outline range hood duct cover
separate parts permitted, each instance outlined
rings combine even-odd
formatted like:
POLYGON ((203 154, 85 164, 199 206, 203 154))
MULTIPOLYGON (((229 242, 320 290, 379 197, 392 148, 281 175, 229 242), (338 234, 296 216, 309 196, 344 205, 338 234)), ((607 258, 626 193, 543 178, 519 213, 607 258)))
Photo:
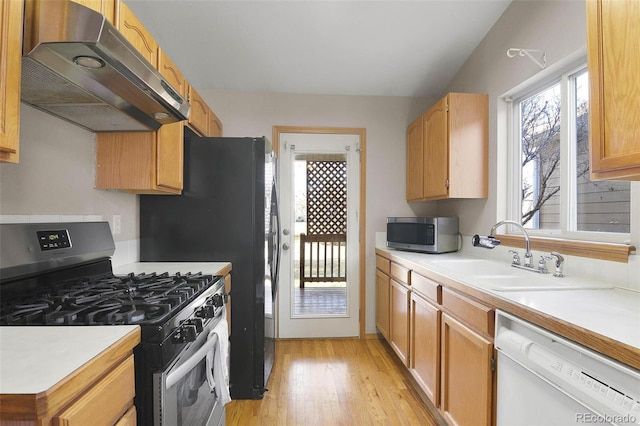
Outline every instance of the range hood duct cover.
POLYGON ((123 131, 155 131, 162 125, 187 120, 191 106, 124 37, 104 16, 82 5, 66 0, 49 0, 45 1, 28 1, 25 11, 25 27, 22 67, 21 101, 94 132, 123 131), (81 56, 95 57, 103 67, 94 69, 77 65, 74 60, 81 56))

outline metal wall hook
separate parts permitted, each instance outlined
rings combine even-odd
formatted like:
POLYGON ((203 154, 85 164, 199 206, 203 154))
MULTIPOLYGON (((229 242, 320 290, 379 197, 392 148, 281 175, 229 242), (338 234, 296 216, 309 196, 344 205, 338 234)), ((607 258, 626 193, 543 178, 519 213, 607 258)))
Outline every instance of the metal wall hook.
POLYGON ((533 61, 539 66, 543 69, 546 68, 546 51, 542 50, 531 49, 513 48, 509 48, 506 53, 509 58, 512 58, 518 56, 525 56, 529 58, 533 61), (541 61, 532 55, 532 53, 541 54, 541 61))

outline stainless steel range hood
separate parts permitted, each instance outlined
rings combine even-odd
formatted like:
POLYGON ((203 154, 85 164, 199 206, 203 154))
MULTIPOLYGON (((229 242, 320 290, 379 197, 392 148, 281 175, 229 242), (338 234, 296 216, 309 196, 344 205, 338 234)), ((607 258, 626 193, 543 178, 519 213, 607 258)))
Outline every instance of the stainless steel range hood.
POLYGON ((157 130, 161 125, 188 119, 190 104, 173 89, 146 59, 142 56, 104 16, 86 7, 67 0, 48 0, 44 1, 28 1, 25 10, 25 27, 22 67, 21 101, 92 131, 146 131, 157 130))

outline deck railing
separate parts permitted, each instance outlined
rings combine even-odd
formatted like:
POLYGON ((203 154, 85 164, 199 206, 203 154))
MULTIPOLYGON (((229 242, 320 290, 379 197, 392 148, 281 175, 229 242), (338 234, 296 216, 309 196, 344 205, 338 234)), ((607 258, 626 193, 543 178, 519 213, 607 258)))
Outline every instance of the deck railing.
POLYGON ((300 288, 304 288, 306 282, 342 282, 346 281, 346 234, 320 234, 308 235, 302 232, 300 235, 300 288))

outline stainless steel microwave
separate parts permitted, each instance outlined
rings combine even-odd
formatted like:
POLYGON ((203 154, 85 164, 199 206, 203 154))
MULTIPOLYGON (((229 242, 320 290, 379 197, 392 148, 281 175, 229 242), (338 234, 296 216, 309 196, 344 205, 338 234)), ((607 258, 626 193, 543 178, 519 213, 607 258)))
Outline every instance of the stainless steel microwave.
POLYGON ((403 250, 414 251, 428 253, 444 253, 457 251, 459 247, 459 221, 457 217, 436 217, 432 218, 420 217, 387 217, 387 247, 403 250))

